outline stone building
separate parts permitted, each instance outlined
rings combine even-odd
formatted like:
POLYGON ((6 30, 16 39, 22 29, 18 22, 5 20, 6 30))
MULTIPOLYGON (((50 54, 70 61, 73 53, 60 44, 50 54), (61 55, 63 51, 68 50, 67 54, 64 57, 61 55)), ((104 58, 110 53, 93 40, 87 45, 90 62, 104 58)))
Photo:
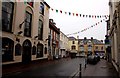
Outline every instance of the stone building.
POLYGON ((118 72, 120 77, 120 40, 119 42, 120 38, 120 1, 118 0, 109 0, 109 6, 110 20, 109 19, 110 23, 110 24, 109 28, 110 26, 109 35, 108 36, 110 40, 111 52, 111 61, 113 65, 116 69, 118 72))
POLYGON ((47 41, 48 37, 49 23, 49 10, 50 6, 44 1, 43 0, 39 0, 39 2, 34 2, 34 0, 30 1, 32 2, 16 2, 18 1, 10 2, 2 2, 2 29, 0 32, 1 33, 2 31, 2 64, 18 63, 19 62, 28 63, 35 60, 43 59, 47 59, 48 53, 47 49, 48 44, 47 41))

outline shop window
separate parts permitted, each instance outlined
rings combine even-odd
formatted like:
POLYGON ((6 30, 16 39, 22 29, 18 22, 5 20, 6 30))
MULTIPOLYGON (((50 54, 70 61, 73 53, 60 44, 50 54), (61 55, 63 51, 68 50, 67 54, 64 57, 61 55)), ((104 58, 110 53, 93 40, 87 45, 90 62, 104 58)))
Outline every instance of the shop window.
POLYGON ((33 46, 32 49, 32 55, 35 55, 36 53, 36 46, 33 46))
POLYGON ((15 49, 15 56, 17 56, 21 55, 21 45, 20 44, 16 44, 15 49))
POLYGON ((36 57, 38 58, 43 57, 43 45, 39 43, 37 45, 37 56, 36 57))

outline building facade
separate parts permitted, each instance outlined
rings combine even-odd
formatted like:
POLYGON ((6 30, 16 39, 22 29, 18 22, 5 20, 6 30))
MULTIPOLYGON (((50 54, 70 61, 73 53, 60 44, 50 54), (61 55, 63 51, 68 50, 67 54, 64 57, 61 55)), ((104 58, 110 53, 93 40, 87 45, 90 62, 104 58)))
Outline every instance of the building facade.
POLYGON ((120 40, 119 42, 120 38, 120 1, 118 0, 119 1, 115 0, 117 1, 111 0, 109 0, 109 6, 110 10, 109 8, 110 18, 110 27, 109 25, 110 28, 109 35, 108 35, 110 39, 111 44, 110 42, 111 52, 111 61, 114 66, 118 72, 119 74, 119 78, 120 76, 120 65, 119 67, 120 63, 120 40))
POLYGON ((77 39, 74 37, 69 37, 69 41, 68 45, 69 43, 70 55, 72 57, 76 57, 76 55, 78 52, 78 39, 77 39))
POLYGON ((1 64, 6 64, 15 63, 19 62, 28 63, 31 61, 47 58, 48 54, 47 47, 48 44, 46 40, 48 38, 49 22, 49 10, 50 6, 44 1, 43 0, 39 0, 39 2, 34 2, 34 0, 31 2, 16 2, 18 1, 12 2, 2 2, 2 31, 1 30, 0 32, 2 32, 2 61, 3 63, 1 64))
POLYGON ((52 59, 56 58, 54 59, 58 58, 59 54, 60 44, 59 46, 60 36, 60 29, 55 26, 56 25, 54 21, 52 20, 54 19, 49 19, 49 26, 50 40, 49 45, 50 51, 49 58, 52 59))
POLYGON ((68 43, 69 41, 68 37, 62 32, 60 30, 60 49, 59 54, 61 57, 65 57, 69 56, 69 49, 70 51, 68 43))
POLYGON ((104 45, 103 41, 95 39, 94 40, 92 36, 91 39, 87 39, 85 36, 84 39, 78 39, 78 49, 80 56, 84 56, 88 54, 97 54, 101 56, 105 56, 105 43, 104 45))

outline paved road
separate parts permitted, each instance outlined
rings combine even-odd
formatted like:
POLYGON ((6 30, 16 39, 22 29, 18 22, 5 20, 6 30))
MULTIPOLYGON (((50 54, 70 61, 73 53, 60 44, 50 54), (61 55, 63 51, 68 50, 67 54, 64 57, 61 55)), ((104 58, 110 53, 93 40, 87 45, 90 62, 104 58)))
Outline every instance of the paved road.
POLYGON ((75 59, 70 59, 66 61, 62 60, 64 61, 60 61, 46 65, 42 66, 38 66, 31 68, 27 70, 14 73, 9 74, 5 76, 3 76, 3 78, 6 77, 33 77, 31 78, 35 77, 48 76, 55 76, 53 77, 60 76, 70 76, 74 75, 79 68, 79 64, 82 63, 83 64, 84 63, 84 59, 82 58, 73 58, 75 59))

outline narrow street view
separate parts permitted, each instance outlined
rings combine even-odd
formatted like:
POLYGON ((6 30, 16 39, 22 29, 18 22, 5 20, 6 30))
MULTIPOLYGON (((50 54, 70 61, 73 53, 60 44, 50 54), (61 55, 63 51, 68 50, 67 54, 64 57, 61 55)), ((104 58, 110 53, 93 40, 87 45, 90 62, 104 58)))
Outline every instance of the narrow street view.
POLYGON ((111 78, 119 78, 120 76, 120 37, 120 1, 118 0, 79 0, 75 1, 71 0, 0 0, 0 17, 1 15, 0 22, 1 26, 0 30, 1 38, 1 55, 2 61, 1 70, 2 74, 1 77, 4 78, 10 78, 8 77, 15 78, 51 78, 49 77, 56 78, 61 77, 72 78, 93 77, 98 78, 96 77, 111 78))

